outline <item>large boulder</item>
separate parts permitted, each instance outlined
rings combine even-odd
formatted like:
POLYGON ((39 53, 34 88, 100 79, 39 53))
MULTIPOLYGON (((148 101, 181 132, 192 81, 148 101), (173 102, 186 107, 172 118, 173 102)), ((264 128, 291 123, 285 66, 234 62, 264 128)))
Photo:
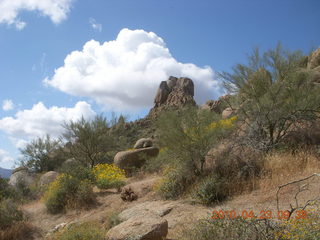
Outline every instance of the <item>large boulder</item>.
POLYGON ((167 220, 156 215, 152 214, 147 214, 143 216, 133 217, 129 219, 110 229, 107 234, 107 239, 114 240, 126 240, 130 239, 139 240, 161 240, 165 239, 168 233, 168 224, 167 220))
POLYGON ((46 173, 41 176, 39 181, 39 185, 42 186, 47 185, 51 183, 58 177, 59 173, 54 171, 50 171, 46 173))
POLYGON ((152 147, 153 145, 152 139, 150 138, 143 138, 139 139, 136 143, 135 142, 134 149, 138 149, 143 148, 152 147))
POLYGON ((13 174, 11 176, 9 182, 10 185, 16 187, 20 185, 21 184, 24 186, 28 187, 35 183, 36 178, 35 174, 29 172, 27 168, 21 167, 22 168, 15 169, 13 174))
POLYGON ((122 221, 126 221, 132 218, 143 218, 146 214, 158 215, 156 216, 161 217, 165 216, 171 212, 176 205, 172 202, 160 201, 148 201, 136 205, 130 208, 126 209, 119 214, 119 219, 122 221))
POLYGON ((224 109, 222 113, 222 118, 225 119, 226 119, 232 116, 235 112, 232 108, 228 107, 229 108, 224 109))
POLYGON ((159 151, 159 149, 155 147, 147 147, 149 148, 144 148, 131 150, 123 151, 117 153, 114 158, 114 164, 120 168, 125 170, 129 170, 133 168, 138 168, 142 166, 145 162, 146 161, 146 157, 154 157, 158 155, 159 151))

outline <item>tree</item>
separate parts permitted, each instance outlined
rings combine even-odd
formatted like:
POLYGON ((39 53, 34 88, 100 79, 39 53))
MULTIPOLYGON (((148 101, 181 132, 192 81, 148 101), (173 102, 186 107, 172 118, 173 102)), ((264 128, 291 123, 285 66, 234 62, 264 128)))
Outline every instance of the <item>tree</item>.
POLYGON ((111 127, 106 118, 100 115, 91 120, 86 120, 82 117, 79 121, 71 121, 63 125, 65 129, 65 131, 62 136, 69 144, 67 144, 71 155, 73 157, 84 164, 86 166, 90 166, 91 168, 96 164, 107 159, 108 157, 108 152, 113 150, 116 146, 116 142, 114 137, 110 131, 111 127))
POLYGON ((171 111, 163 114, 157 122, 158 132, 161 147, 167 152, 168 158, 173 159, 173 164, 188 170, 189 173, 197 176, 203 174, 204 170, 205 157, 207 156, 208 152, 221 138, 225 137, 225 133, 231 129, 232 129, 235 118, 231 119, 221 120, 217 114, 206 110, 199 111, 196 107, 191 107, 178 111, 171 111))
POLYGON ((222 72, 220 75, 230 93, 237 95, 238 101, 233 107, 238 110, 239 119, 243 122, 246 135, 250 141, 250 144, 261 149, 268 150, 280 144, 284 139, 297 125, 313 121, 319 118, 320 104, 320 87, 312 82, 312 72, 306 68, 306 57, 299 51, 292 52, 283 49, 280 44, 274 49, 268 50, 262 56, 257 48, 248 59, 248 64, 238 64, 233 69, 233 73, 222 72))
POLYGON ((23 157, 20 164, 29 168, 37 172, 49 171, 53 170, 61 163, 54 153, 61 147, 61 143, 59 140, 51 139, 49 135, 44 136, 46 137, 40 138, 40 137, 34 140, 27 144, 25 148, 21 149, 20 151, 23 157))

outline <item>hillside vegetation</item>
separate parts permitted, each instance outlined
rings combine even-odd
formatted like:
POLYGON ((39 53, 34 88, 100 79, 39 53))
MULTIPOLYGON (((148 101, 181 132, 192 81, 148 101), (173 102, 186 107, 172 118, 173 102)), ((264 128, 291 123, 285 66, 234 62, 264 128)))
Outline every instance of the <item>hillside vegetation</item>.
POLYGON ((122 116, 109 120, 101 115, 89 120, 72 121, 64 125, 65 131, 59 140, 46 136, 30 142, 21 152, 24 157, 20 164, 22 168, 15 171, 9 182, 0 178, 0 239, 59 239, 63 240, 116 239, 179 239, 183 240, 236 239, 299 239, 312 240, 320 239, 319 191, 320 173, 320 48, 307 57, 299 51, 290 52, 279 46, 262 54, 257 49, 250 55, 246 64, 237 64, 231 72, 223 72, 218 75, 229 93, 200 107, 193 101, 194 87, 191 79, 171 77, 161 83, 155 98, 155 105, 145 118, 130 123, 122 116), (37 215, 57 225, 52 231, 36 219, 37 215), (183 216, 190 216, 191 222, 183 220, 183 216), (175 210, 180 208, 185 210, 178 215, 175 210), (57 222, 58 218, 68 222, 57 222))

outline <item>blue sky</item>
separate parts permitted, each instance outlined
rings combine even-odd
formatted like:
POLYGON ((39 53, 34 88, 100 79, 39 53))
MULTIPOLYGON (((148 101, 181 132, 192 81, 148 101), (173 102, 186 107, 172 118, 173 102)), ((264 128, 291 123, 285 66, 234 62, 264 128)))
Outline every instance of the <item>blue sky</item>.
POLYGON ((0 79, 1 85, 0 104, 0 167, 12 167, 14 162, 19 156, 19 148, 35 137, 48 133, 55 137, 61 133, 61 122, 77 119, 83 114, 87 119, 101 112, 109 116, 111 111, 130 115, 132 119, 144 116, 152 106, 156 89, 160 82, 170 75, 191 77, 195 82, 195 97, 199 104, 207 100, 216 98, 223 93, 215 74, 218 71, 229 71, 234 64, 245 61, 252 48, 257 46, 264 50, 272 48, 280 41, 287 48, 294 50, 299 49, 307 53, 312 49, 320 46, 320 1, 316 0, 199 0, 89 0, 0 0, 0 79))

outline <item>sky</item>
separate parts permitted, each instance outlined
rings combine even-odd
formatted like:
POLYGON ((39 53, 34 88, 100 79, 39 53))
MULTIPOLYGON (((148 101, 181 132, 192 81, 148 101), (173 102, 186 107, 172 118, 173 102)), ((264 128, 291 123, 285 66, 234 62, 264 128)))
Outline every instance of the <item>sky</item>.
POLYGON ((153 99, 159 84, 170 76, 189 77, 195 82, 195 100, 199 105, 210 99, 216 99, 225 93, 217 76, 217 72, 230 71, 236 63, 246 63, 246 56, 257 46, 263 51, 275 47, 278 42, 290 50, 301 50, 307 54, 313 49, 320 47, 320 0, 157 0, 0 0, 0 130, 0 167, 12 168, 21 156, 19 150, 35 138, 49 134, 53 137, 58 137, 63 131, 62 124, 71 120, 76 121, 82 116, 89 120, 97 114, 109 116, 113 113, 126 115, 132 120, 145 116, 153 105, 153 99))

